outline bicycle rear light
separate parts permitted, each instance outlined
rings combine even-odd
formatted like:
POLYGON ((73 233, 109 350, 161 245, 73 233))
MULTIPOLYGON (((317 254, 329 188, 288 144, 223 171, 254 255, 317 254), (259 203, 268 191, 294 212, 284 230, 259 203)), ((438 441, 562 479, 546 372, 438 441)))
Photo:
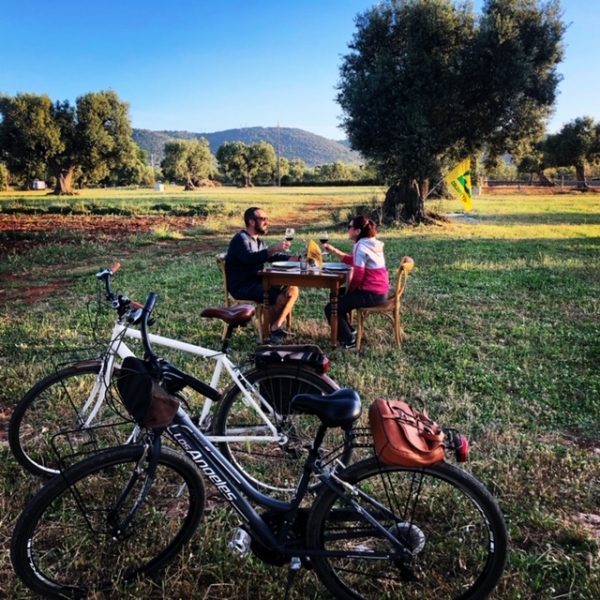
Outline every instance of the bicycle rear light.
POLYGON ((468 456, 469 446, 467 438, 458 433, 456 437, 455 453, 457 462, 467 462, 468 456))

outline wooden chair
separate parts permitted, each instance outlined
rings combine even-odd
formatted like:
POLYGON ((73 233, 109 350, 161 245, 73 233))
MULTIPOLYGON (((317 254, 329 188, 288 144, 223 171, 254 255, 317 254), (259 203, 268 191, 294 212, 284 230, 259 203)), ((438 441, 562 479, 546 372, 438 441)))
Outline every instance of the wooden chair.
POLYGON ((364 328, 364 322, 367 316, 371 314, 382 314, 389 318, 394 327, 395 338, 398 348, 401 348, 402 338, 404 334, 401 325, 400 313, 401 309, 401 298, 406 287, 408 276, 414 265, 414 261, 411 257, 405 256, 402 260, 399 268, 396 285, 394 293, 390 295, 384 304, 372 307, 360 308, 356 310, 357 314, 357 332, 356 347, 359 351, 364 328))
MULTIPOLYGON (((225 303, 227 307, 234 305, 247 304, 254 305, 256 308, 255 318, 256 317, 260 342, 264 343, 262 332, 263 316, 263 307, 262 302, 258 302, 251 300, 235 299, 230 293, 228 289, 225 266, 226 253, 221 253, 216 256, 216 260, 222 274, 223 280, 225 299, 225 303)), ((289 314, 286 319, 287 328, 291 328, 291 314, 289 314)), ((224 333, 225 337, 227 330, 227 324, 225 324, 224 333)), ((269 340, 266 341, 268 344, 269 340)))
MULTIPOLYGON (((249 300, 235 299, 230 293, 228 289, 225 265, 226 253, 221 253, 216 256, 216 261, 220 269, 222 274, 225 298, 225 305, 228 307, 236 305, 247 304, 254 305, 256 308, 255 316, 257 321, 258 332, 261 343, 263 342, 262 335, 262 314, 263 310, 262 303, 249 300)), ((225 324, 223 337, 225 337, 227 330, 227 324, 225 324)))

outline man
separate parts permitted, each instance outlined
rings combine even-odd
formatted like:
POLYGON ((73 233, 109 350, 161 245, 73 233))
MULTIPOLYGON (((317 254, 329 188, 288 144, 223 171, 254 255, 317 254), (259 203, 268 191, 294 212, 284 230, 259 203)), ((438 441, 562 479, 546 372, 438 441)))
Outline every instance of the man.
MULTIPOLYGON (((229 245, 225 263, 228 288, 234 298, 254 301, 259 303, 263 301, 263 290, 261 278, 258 274, 265 262, 285 261, 293 257, 283 253, 290 248, 290 241, 283 240, 269 247, 265 243, 259 236, 267 234, 269 220, 264 210, 258 207, 251 207, 244 212, 245 227, 233 237, 229 245)), ((294 286, 287 287, 272 287, 270 291, 270 321, 271 325, 270 342, 278 345, 294 335, 283 328, 283 324, 298 298, 299 290, 294 286)))

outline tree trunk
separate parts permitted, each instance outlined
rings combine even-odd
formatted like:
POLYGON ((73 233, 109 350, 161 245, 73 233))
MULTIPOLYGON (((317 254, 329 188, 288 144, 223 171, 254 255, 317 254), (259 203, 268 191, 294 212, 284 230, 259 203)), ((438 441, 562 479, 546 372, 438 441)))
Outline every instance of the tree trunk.
POLYGON ((583 165, 576 165, 576 169, 577 189, 588 189, 588 185, 585 176, 585 170, 583 165))
POLYGON ((191 179, 187 179, 185 183, 184 190, 185 191, 193 191, 197 188, 196 187, 191 179))
POLYGON ((66 167, 62 167, 55 163, 50 163, 49 166, 56 178, 56 184, 52 194, 57 195, 78 195, 73 189, 73 179, 75 168, 74 166, 66 167))
POLYGON ((401 182, 393 185, 387 190, 383 206, 383 223, 390 224, 400 221, 410 223, 419 223, 427 221, 424 205, 424 197, 427 193, 428 183, 421 186, 415 181, 410 182, 406 181, 401 182))
POLYGON ((537 172, 538 177, 541 184, 541 185, 546 186, 552 187, 556 185, 554 182, 550 181, 546 175, 545 174, 543 169, 539 169, 537 172))

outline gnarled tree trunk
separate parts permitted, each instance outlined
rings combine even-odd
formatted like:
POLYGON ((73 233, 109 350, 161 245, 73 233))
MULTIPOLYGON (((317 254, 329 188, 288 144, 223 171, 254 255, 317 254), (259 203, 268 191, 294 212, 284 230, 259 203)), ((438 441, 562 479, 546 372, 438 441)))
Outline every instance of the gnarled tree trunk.
POLYGON ((428 181, 420 186, 417 181, 413 180, 412 182, 404 181, 392 185, 387 191, 383 206, 383 222, 389 224, 400 221, 410 223, 419 223, 427 221, 424 204, 424 198, 427 194, 428 186, 428 181))
POLYGON ((75 170, 75 166, 63 167, 55 163, 50 162, 49 166, 56 178, 56 184, 52 194, 57 195, 78 195, 73 189, 73 178, 75 170))
POLYGON ((545 174, 544 170, 542 169, 537 170, 537 175, 541 184, 541 185, 546 186, 552 187, 556 185, 556 184, 549 179, 548 178, 545 174))
POLYGON ((576 168, 577 189, 588 189, 588 185, 585 176, 585 169, 583 165, 576 165, 575 170, 576 168))

